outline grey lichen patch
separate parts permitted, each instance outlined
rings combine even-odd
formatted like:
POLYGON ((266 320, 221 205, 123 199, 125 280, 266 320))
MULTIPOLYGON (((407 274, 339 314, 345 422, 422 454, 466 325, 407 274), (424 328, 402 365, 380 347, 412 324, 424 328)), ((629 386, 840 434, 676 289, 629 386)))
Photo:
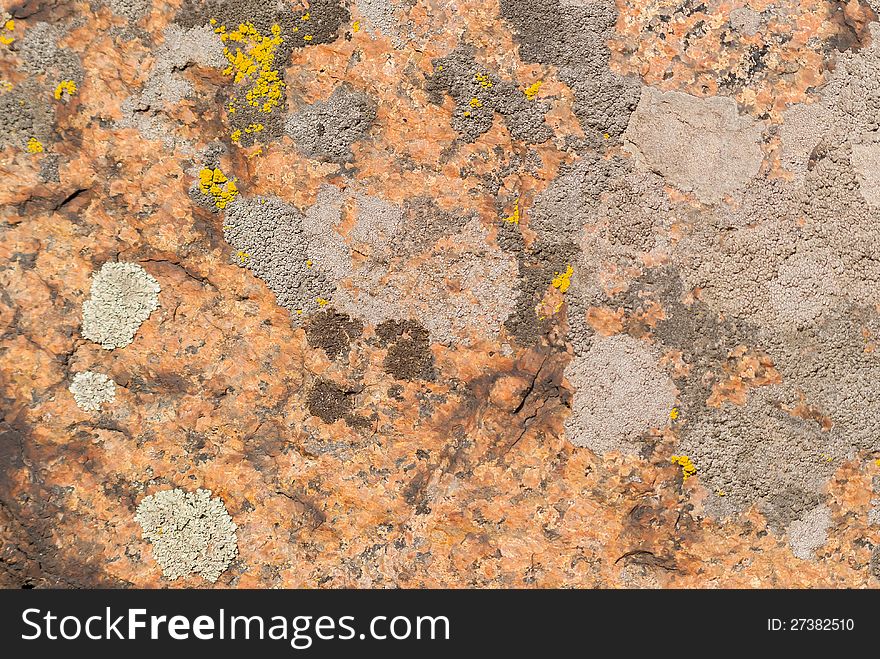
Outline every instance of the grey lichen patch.
POLYGON ((136 22, 148 14, 152 8, 152 0, 104 0, 114 13, 131 21, 136 22))
POLYGON ((306 106, 289 116, 286 123, 286 133, 292 138, 304 155, 320 161, 342 163, 349 162, 354 158, 351 149, 352 144, 364 137, 376 118, 376 102, 370 97, 347 84, 342 84, 334 89, 333 93, 325 100, 306 106))
POLYGON ((763 158, 761 147, 761 125, 748 117, 739 115, 736 101, 726 97, 700 98, 676 91, 662 92, 652 88, 645 88, 625 134, 625 146, 641 168, 658 173, 681 190, 692 193, 703 203, 712 204, 743 188, 758 174, 763 158))
POLYGON ((189 148, 185 141, 177 137, 167 116, 179 104, 194 93, 194 87, 181 72, 189 65, 194 64, 206 67, 224 67, 226 62, 222 52, 222 45, 210 28, 206 26, 183 29, 173 23, 164 32, 164 43, 156 48, 154 63, 146 83, 140 93, 126 99, 122 105, 122 116, 118 126, 136 128, 146 139, 163 141, 169 148, 180 147, 189 148))
POLYGON ((450 124, 467 142, 472 142, 491 128, 495 114, 501 114, 513 139, 533 143, 542 143, 552 137, 552 131, 543 118, 549 107, 545 101, 529 100, 522 89, 479 66, 475 60, 473 50, 467 47, 460 47, 448 55, 433 61, 434 73, 427 78, 427 90, 438 104, 442 99, 442 93, 450 94, 456 105, 450 124))
POLYGON ((355 0, 355 5, 359 14, 364 17, 359 28, 373 34, 377 33, 390 38, 395 48, 400 48, 406 44, 400 33, 400 23, 399 14, 402 8, 406 6, 407 2, 396 0, 355 0))
POLYGON ((594 337, 590 349, 583 355, 572 360, 565 370, 565 376, 575 389, 571 414, 565 422, 566 437, 576 446, 587 447, 599 454, 614 450, 627 450, 632 453, 638 439, 653 429, 661 429, 668 423, 670 410, 675 406, 676 389, 669 377, 658 366, 659 357, 646 342, 626 335, 617 335, 608 338, 594 337))
POLYGON ((51 98, 50 93, 32 81, 26 81, 19 85, 7 90, 0 86, 0 147, 10 145, 23 150, 27 148, 30 140, 35 139, 45 144, 51 135, 54 113, 47 99, 51 98))
POLYGON ((415 321, 392 321, 381 323, 376 329, 376 335, 380 346, 387 348, 384 366, 386 372, 401 380, 433 380, 435 376, 434 358, 430 349, 429 332, 415 321))
POLYGON ((60 27, 47 22, 40 22, 28 28, 22 39, 20 47, 20 55, 26 70, 36 75, 45 74, 50 81, 72 80, 78 85, 83 81, 83 70, 79 55, 70 49, 59 46, 59 41, 65 34, 64 30, 60 27))
POLYGON ((487 240, 488 233, 478 219, 471 219, 460 231, 438 241, 418 257, 409 257, 405 232, 392 242, 392 246, 400 245, 401 257, 387 261, 381 258, 366 259, 351 265, 346 284, 339 287, 335 299, 337 307, 353 315, 358 315, 372 326, 387 320, 414 318, 430 332, 432 341, 448 345, 470 345, 475 337, 490 339, 497 336, 504 321, 514 309, 517 272, 515 261, 496 246, 490 245, 487 240))
POLYGON ((335 359, 348 353, 352 341, 360 337, 363 331, 363 324, 360 320, 338 312, 332 309, 328 309, 312 315, 304 324, 306 335, 310 345, 323 349, 330 359, 335 359))
POLYGON ((158 281, 137 264, 121 262, 107 262, 93 275, 90 298, 83 303, 82 336, 97 343, 107 350, 124 347, 130 344, 141 325, 159 306, 158 295, 161 289, 158 281))
POLYGON ((723 497, 740 510, 754 504, 765 514, 774 529, 781 530, 822 501, 824 484, 836 468, 833 456, 845 455, 845 446, 834 446, 835 438, 822 430, 820 426, 812 421, 794 417, 783 408, 787 399, 783 391, 775 387, 764 387, 751 392, 743 406, 725 403, 719 408, 704 409, 689 419, 682 433, 677 451, 689 456, 697 468, 700 479, 715 495, 723 497))
POLYGON ((557 0, 501 0, 501 14, 513 27, 520 46, 520 57, 527 62, 535 62, 558 67, 560 79, 574 91, 575 97, 574 111, 584 129, 588 142, 595 146, 615 142, 626 129, 630 116, 639 99, 641 84, 637 77, 625 77, 612 72, 609 67, 610 53, 607 42, 614 34, 617 12, 614 0, 601 0, 585 3, 562 3, 557 0))
POLYGON ((852 152, 851 161, 859 183, 859 188, 862 196, 872 209, 880 209, 880 138, 875 134, 852 145, 852 152))
POLYGON ((116 390, 115 382, 104 374, 91 371, 85 371, 74 374, 70 384, 69 389, 77 405, 81 410, 90 412, 99 410, 103 403, 111 403, 115 400, 116 390))
POLYGON ((793 521, 788 528, 788 538, 794 556, 803 560, 813 560, 817 551, 826 544, 828 531, 832 524, 831 510, 825 506, 818 506, 807 512, 801 519, 793 521))
POLYGON ((153 557, 160 566, 166 579, 174 580, 196 573, 211 582, 216 582, 238 553, 237 527, 228 513, 222 499, 212 496, 210 490, 200 488, 193 493, 180 489, 167 490, 146 497, 137 508, 135 519, 142 527, 144 537, 151 543, 153 557))
MULTIPOLYGON (((311 248, 308 235, 303 225, 303 216, 297 209, 275 198, 254 197, 237 200, 227 208, 224 223, 224 237, 233 248, 232 258, 241 266, 250 270, 267 284, 280 305, 291 311, 296 323, 304 315, 318 310, 331 299, 336 284, 322 262, 318 251, 311 248)), ((324 226, 323 231, 332 232, 332 227, 324 226)))

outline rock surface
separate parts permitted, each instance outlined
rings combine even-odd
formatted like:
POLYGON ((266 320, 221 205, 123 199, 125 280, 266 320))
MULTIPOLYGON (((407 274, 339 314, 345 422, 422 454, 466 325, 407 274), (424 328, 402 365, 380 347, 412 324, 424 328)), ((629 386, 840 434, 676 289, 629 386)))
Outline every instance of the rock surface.
POLYGON ((880 576, 880 216, 877 167, 880 138, 880 23, 867 0, 748 0, 660 3, 637 0, 294 0, 272 3, 253 0, 0 0, 0 585, 7 587, 877 587, 880 576), (199 505, 213 512, 221 543, 188 522, 199 505), (203 544, 189 555, 164 534, 168 520, 203 544))

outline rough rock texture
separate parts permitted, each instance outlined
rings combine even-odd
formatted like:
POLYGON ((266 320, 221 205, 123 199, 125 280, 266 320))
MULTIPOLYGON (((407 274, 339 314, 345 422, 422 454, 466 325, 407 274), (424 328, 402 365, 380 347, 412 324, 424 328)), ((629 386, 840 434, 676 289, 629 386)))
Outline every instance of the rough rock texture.
POLYGON ((14 22, 0 49, 0 584, 10 587, 315 587, 877 587, 880 583, 880 148, 880 23, 865 0, 650 2, 643 0, 310 0, 184 0, 57 2, 0 0, 14 22))

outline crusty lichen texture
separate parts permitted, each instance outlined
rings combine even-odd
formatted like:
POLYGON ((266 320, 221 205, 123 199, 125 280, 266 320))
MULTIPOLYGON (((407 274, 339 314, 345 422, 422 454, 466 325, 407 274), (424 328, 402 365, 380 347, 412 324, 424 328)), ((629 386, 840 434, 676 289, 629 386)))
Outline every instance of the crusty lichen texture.
POLYGON ((880 577, 880 23, 880 0, 216 0, 8 1, 0 28, 0 400, 9 411, 0 418, 0 586, 182 586, 217 580, 218 587, 879 587, 880 577))
POLYGON ((182 489, 164 490, 144 498, 137 508, 135 519, 141 526, 144 538, 151 543, 152 555, 161 568, 166 579, 175 580, 193 574, 199 575, 211 583, 215 582, 238 554, 237 527, 228 513, 221 498, 213 497, 210 490, 200 488, 191 493, 182 489))
POLYGON ((147 320, 152 312, 159 308, 159 293, 161 288, 157 280, 138 264, 123 262, 107 262, 93 275, 90 296, 82 305, 82 336, 108 350, 125 347, 130 344, 142 323, 147 320))
POLYGON ((91 371, 83 371, 73 375, 69 389, 77 405, 81 410, 91 412, 99 410, 104 403, 111 403, 115 400, 116 392, 115 382, 105 374, 91 371))

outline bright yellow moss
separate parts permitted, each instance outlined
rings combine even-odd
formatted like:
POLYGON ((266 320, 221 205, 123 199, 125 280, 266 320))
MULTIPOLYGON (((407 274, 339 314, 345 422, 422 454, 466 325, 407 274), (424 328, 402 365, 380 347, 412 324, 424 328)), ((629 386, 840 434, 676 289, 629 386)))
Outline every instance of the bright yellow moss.
POLYGON ((564 293, 567 291, 571 283, 571 278, 573 274, 573 267, 569 265, 564 273, 555 272, 556 275, 552 281, 552 286, 564 293))
POLYGON ((199 186, 202 193, 212 198, 215 205, 218 209, 223 209, 237 197, 238 193, 237 187, 234 181, 228 179, 219 168, 212 169, 208 168, 203 168, 199 174, 199 186))
POLYGON ((474 75, 474 80, 479 83, 481 87, 486 88, 490 88, 493 86, 491 80, 487 74, 478 73, 474 75))
POLYGON ((672 462, 682 467, 683 480, 685 481, 689 478, 697 473, 697 469, 689 457, 684 455, 670 457, 672 462))
MULTIPOLYGON (((3 26, 3 30, 0 34, 0 44, 9 45, 14 42, 14 38, 12 34, 15 28, 15 24, 14 20, 10 18, 11 19, 6 20, 3 26)), ((8 16, 10 14, 5 14, 8 16)))
POLYGON ((543 83, 540 80, 524 89, 524 93, 528 100, 534 100, 536 97, 539 90, 543 83))
POLYGON ((40 141, 35 138, 30 138, 27 145, 27 151, 30 153, 35 154, 44 152, 44 146, 40 141))
POLYGON ((77 86, 73 80, 62 80, 56 87, 54 91, 54 98, 59 101, 65 92, 69 96, 74 96, 77 91, 77 86))
POLYGON ((511 215, 502 219, 509 224, 519 224, 520 217, 519 200, 518 198, 514 203, 513 211, 511 215))
MULTIPOLYGON (((282 43, 281 28, 276 24, 271 27, 271 35, 264 36, 250 23, 242 23, 235 31, 227 32, 226 27, 222 25, 214 29, 224 44, 233 44, 224 48, 224 56, 229 64, 223 72, 226 75, 232 75, 235 83, 250 86, 244 97, 250 105, 268 113, 279 104, 283 94, 283 84, 278 70, 273 68, 277 47, 282 43)), ((234 111, 230 105, 230 113, 234 111)))

